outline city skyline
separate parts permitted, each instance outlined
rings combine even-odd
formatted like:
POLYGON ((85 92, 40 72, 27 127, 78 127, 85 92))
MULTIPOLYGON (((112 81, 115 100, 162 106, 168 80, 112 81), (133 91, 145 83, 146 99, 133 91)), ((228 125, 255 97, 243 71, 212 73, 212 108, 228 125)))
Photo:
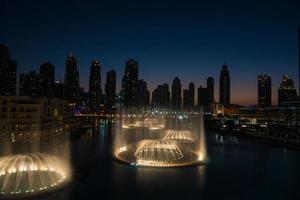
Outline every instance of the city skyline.
MULTIPOLYGON (((25 73, 23 73, 17 74, 16 91, 17 95, 24 95, 22 89, 24 75, 37 76, 36 78, 39 79, 41 71, 40 74, 37 68, 36 70, 31 70, 25 73)), ((249 106, 258 105, 260 104, 258 100, 256 99, 256 101, 251 104, 242 104, 233 102, 232 104, 231 100, 232 96, 234 96, 232 92, 230 91, 232 87, 229 81, 229 103, 227 103, 221 102, 220 95, 221 90, 217 91, 216 90, 215 85, 213 89, 214 91, 212 98, 214 99, 213 95, 219 99, 211 102, 219 102, 225 105, 236 104, 236 105, 249 106)), ((73 73, 77 73, 79 74, 70 78, 72 78, 79 79, 79 84, 76 90, 88 93, 90 92, 89 86, 86 88, 80 84, 81 82, 79 76, 80 77, 82 78, 79 71, 77 69, 77 57, 72 54, 74 53, 70 53, 68 57, 67 55, 66 62, 66 66, 68 67, 64 70, 68 69, 69 63, 70 58, 75 59, 75 70, 77 70, 73 73), (78 76, 77 78, 75 77, 78 76)), ((279 90, 278 90, 280 87, 274 89, 274 87, 272 83, 271 86, 272 90, 276 90, 275 95, 274 94, 270 95, 272 96, 271 104, 269 105, 273 106, 277 105, 279 102, 278 100, 279 90), (276 100, 274 100, 274 95, 275 96, 276 100)), ((105 86, 107 79, 103 79, 101 75, 103 73, 102 70, 102 66, 100 67, 99 78, 98 76, 100 83, 99 89, 101 94, 104 89, 105 91, 105 86), (102 85, 101 87, 102 83, 103 81, 103 87, 102 85)), ((196 86, 194 92, 197 92, 198 89, 198 94, 194 94, 194 102, 195 100, 194 106, 195 106, 199 105, 199 90, 196 86)), ((56 83, 56 84, 65 82, 66 81, 61 79, 59 80, 58 81, 56 76, 52 74, 46 74, 43 76, 50 75, 51 75, 50 79, 54 79, 56 83)), ((53 66, 51 62, 45 62, 40 65, 40 67, 49 65, 53 68, 51 73, 54 73, 56 71, 55 66, 53 66)), ((184 108, 184 102, 183 102, 185 90, 186 90, 184 85, 182 85, 181 91, 181 95, 182 101, 181 103, 184 108)), ((222 67, 220 71, 218 72, 220 73, 219 77, 221 78, 225 66, 225 71, 226 69, 227 71, 228 67, 225 62, 221 67, 222 67)), ((117 91, 116 89, 116 94, 122 94, 122 82, 123 80, 121 78, 121 84, 119 88, 116 85, 117 91)), ((100 66, 102 62, 97 59, 94 59, 92 62, 92 67, 95 62, 100 66)), ((140 76, 139 71, 138 74, 139 81, 144 81, 147 86, 147 80, 145 80, 140 76)), ((127 63, 131 61, 138 62, 131 58, 129 60, 125 62, 125 75, 126 73, 126 69, 127 63)), ((92 74, 93 74, 90 68, 90 74, 88 80, 91 81, 90 79, 92 74)), ((161 84, 166 84, 166 81, 162 83, 157 83, 156 87, 160 85, 161 84)), ((189 82, 187 86, 187 89, 191 83, 195 84, 193 82, 189 82)), ((148 90, 151 94, 156 88, 152 89, 154 90, 148 90)), ((150 98, 150 102, 152 102, 152 95, 148 97, 150 98)), ((116 69, 112 69, 106 72, 115 71, 115 70, 116 69)), ((211 79, 209 78, 215 79, 209 75, 208 79, 211 79)), ((256 98, 259 96, 259 93, 256 93, 256 98)), ((167 83, 168 85, 172 86, 172 83, 167 83)), ((202 84, 198 85, 201 89, 202 85, 202 84)), ((221 79, 219 81, 219 86, 221 83, 221 79)), ((67 70, 64 74, 65 78, 67 70)), ((138 66, 138 71, 141 69, 138 66)), ((282 75, 287 77, 287 74, 282 75)), ((297 90, 295 86, 295 90, 297 93, 297 90)), ((118 82, 117 78, 116 77, 116 82, 118 82)), ((221 87, 217 87, 218 90, 221 87)), ((53 95, 49 93, 48 95, 53 95)), ((229 72, 230 74, 230 70, 228 70, 229 72)), ((172 88, 170 91, 172 92, 172 88)), ((178 76, 174 77, 177 78, 178 76)), ((171 94, 170 99, 172 96, 171 94)), ((67 92, 66 95, 68 95, 67 92)), ((183 82, 185 81, 184 79, 183 82)))
POLYGON ((1 21, 0 46, 0 199, 18 199, 79 200, 93 198, 102 199, 173 200, 206 199, 213 200, 228 199, 232 200, 299 199, 300 155, 300 0, 95 0, 25 0, 0 0, 0 17, 1 21))
MULTIPOLYGON (((299 24, 300 14, 296 11, 299 6, 298 2, 266 1, 253 3, 249 1, 242 3, 232 0, 225 3, 219 1, 201 3, 192 1, 185 5, 177 4, 169 6, 168 1, 160 2, 143 2, 132 1, 125 5, 117 1, 111 4, 107 1, 95 1, 85 4, 77 2, 70 6, 66 0, 58 3, 47 2, 37 2, 31 3, 4 1, 1 14, 3 18, 8 19, 4 23, 5 31, 0 33, 1 43, 7 45, 11 52, 11 57, 18 61, 18 73, 37 69, 42 63, 50 62, 56 67, 56 80, 63 80, 65 71, 64 63, 67 55, 72 51, 78 60, 78 69, 81 75, 80 84, 88 92, 89 67, 92 60, 97 59, 101 61, 103 74, 115 68, 117 76, 117 92, 121 87, 121 77, 124 72, 124 62, 132 57, 140 62, 140 77, 148 82, 148 90, 153 91, 160 84, 167 83, 171 85, 173 79, 177 76, 181 79, 183 88, 187 87, 190 81, 194 82, 196 88, 205 84, 206 78, 211 76, 216 80, 215 87, 215 100, 219 99, 219 86, 218 82, 220 67, 225 61, 231 73, 232 89, 231 102, 235 104, 250 105, 257 103, 257 74, 269 74, 272 78, 272 104, 277 104, 277 90, 283 75, 288 74, 298 84, 298 65, 297 61, 298 47, 297 28, 299 24), (47 7, 52 13, 37 11, 37 7, 47 7), (21 30, 23 34, 16 36, 16 29, 21 30), (150 8, 155 9, 156 15, 149 12, 150 8), (78 11, 78 15, 74 15, 73 11, 78 11), (133 9, 136 13, 127 12, 133 9), (102 12, 95 12, 98 8, 102 12), (264 13, 268 9, 268 16, 264 13)), ((102 78, 101 86, 105 84, 106 79, 102 78)))

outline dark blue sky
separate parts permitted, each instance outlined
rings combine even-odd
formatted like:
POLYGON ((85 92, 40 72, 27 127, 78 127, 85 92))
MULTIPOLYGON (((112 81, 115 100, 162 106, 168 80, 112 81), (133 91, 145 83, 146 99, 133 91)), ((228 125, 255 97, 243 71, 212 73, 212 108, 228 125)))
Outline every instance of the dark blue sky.
POLYGON ((165 82, 170 84, 175 76, 179 76, 185 89, 189 81, 195 82, 196 86, 205 85, 206 77, 211 76, 215 77, 216 101, 218 97, 219 71, 225 60, 231 73, 232 85, 232 102, 242 104, 255 104, 257 97, 257 74, 266 73, 271 75, 273 79, 273 103, 277 103, 277 90, 282 76, 286 73, 297 83, 297 27, 300 23, 300 4, 298 0, 226 0, 192 1, 158 0, 144 1, 106 0, 90 1, 76 0, 70 1, 62 0, 40 1, 28 0, 24 1, 10 0, 1 0, 0 13, 1 28, 0 35, 0 42, 8 46, 14 59, 18 61, 19 71, 24 72, 38 69, 39 65, 46 61, 52 62, 56 67, 56 80, 63 80, 64 66, 67 55, 72 52, 77 56, 81 84, 87 89, 89 69, 91 61, 96 58, 101 60, 102 66, 102 79, 104 84, 106 72, 111 69, 116 69, 119 89, 124 69, 125 61, 132 57, 138 60, 140 65, 140 77, 147 81, 151 90, 158 84, 165 82))

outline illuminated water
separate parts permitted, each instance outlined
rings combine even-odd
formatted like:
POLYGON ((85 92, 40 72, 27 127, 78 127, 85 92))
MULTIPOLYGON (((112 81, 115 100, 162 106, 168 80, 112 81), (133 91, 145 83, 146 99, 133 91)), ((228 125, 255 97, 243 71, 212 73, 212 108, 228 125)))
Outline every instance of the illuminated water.
POLYGON ((204 124, 202 115, 193 115, 183 118, 183 114, 172 114, 171 116, 166 114, 156 115, 150 115, 146 112, 141 114, 122 114, 120 118, 118 118, 114 124, 114 130, 112 134, 114 139, 113 157, 125 163, 137 166, 158 167, 180 167, 194 165, 204 164, 208 161, 208 157, 206 153, 206 146, 204 124))
POLYGON ((31 198, 35 196, 39 196, 46 193, 54 192, 63 187, 71 180, 72 172, 70 165, 70 150, 69 148, 70 140, 67 136, 60 140, 55 140, 54 143, 44 143, 39 145, 39 140, 33 143, 19 142, 12 143, 9 141, 1 140, 0 145, 0 199, 5 198, 9 198, 13 199, 18 198, 31 198))
POLYGON ((29 153, 25 154, 17 154, 5 156, 0 158, 0 192, 2 196, 15 196, 19 195, 32 194, 43 191, 56 188, 63 184, 70 174, 69 173, 70 171, 67 164, 61 159, 55 156, 50 155, 43 153, 29 153))
POLYGON ((193 199, 197 200, 206 199, 273 199, 299 199, 300 171, 300 152, 293 150, 287 150, 283 148, 242 140, 235 137, 219 135, 212 131, 207 134, 207 149, 210 160, 206 165, 184 168, 141 168, 134 166, 121 163, 111 159, 111 139, 110 124, 104 123, 96 134, 88 133, 84 134, 79 138, 73 139, 70 145, 71 161, 73 172, 73 177, 72 182, 63 188, 53 193, 43 195, 36 199, 114 199, 165 199, 193 199))

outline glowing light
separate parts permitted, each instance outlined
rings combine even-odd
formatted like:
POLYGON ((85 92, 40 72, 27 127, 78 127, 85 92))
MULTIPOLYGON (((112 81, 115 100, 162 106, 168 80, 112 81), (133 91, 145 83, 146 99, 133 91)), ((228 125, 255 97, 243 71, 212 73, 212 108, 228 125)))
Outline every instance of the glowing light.
POLYGON ((29 154, 13 155, 7 156, 0 158, 0 191, 2 195, 10 194, 15 195, 20 195, 24 193, 33 193, 39 191, 46 190, 51 187, 53 187, 64 182, 69 175, 69 169, 65 162, 54 156, 42 153, 31 153, 29 154))
POLYGON ((190 143, 194 142, 194 139, 193 139, 191 131, 187 130, 168 130, 167 129, 166 134, 163 139, 170 140, 174 140, 178 141, 182 143, 190 143))
POLYGON ((136 122, 132 124, 122 125, 122 128, 126 129, 143 128, 149 128, 151 130, 159 130, 165 128, 165 127, 164 123, 159 122, 158 119, 154 118, 145 118, 144 121, 136 121, 136 122))
POLYGON ((151 165, 155 166, 166 165, 171 165, 173 161, 182 159, 184 157, 182 152, 178 146, 177 145, 176 141, 166 140, 142 140, 139 144, 139 145, 134 155, 137 159, 137 164, 150 166, 151 165))
POLYGON ((203 159, 203 155, 200 151, 199 154, 198 153, 199 156, 198 158, 201 162, 203 159))
POLYGON ((114 153, 115 158, 121 161, 129 164, 135 166, 164 167, 178 167, 199 164, 203 164, 208 160, 206 152, 204 125, 202 117, 202 113, 178 112, 164 112, 152 110, 147 112, 146 114, 122 114, 122 119, 121 123, 123 128, 119 129, 119 124, 117 124, 117 131, 120 131, 120 134, 116 134, 114 153), (199 125, 198 123, 195 127, 193 123, 197 121, 189 119, 194 117, 198 120, 200 115, 199 125), (136 118, 127 119, 125 118, 134 115, 140 118, 135 122, 136 118), (178 124, 176 119, 186 119, 179 124, 178 124), (188 128, 188 130, 176 130, 180 127, 188 128), (177 129, 171 129, 164 131, 166 126, 177 129), (135 131, 126 131, 123 129, 135 129, 135 131), (131 122, 127 124, 126 119, 130 121, 131 122), (162 130, 153 132, 150 130, 162 130), (151 131, 144 130, 145 128, 151 131), (184 126, 177 126, 182 124, 184 126))

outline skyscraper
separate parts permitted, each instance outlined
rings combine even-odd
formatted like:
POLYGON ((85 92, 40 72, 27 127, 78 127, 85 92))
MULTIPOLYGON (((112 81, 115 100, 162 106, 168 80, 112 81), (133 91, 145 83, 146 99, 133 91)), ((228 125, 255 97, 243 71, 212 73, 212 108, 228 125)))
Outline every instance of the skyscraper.
POLYGON ((220 80, 219 95, 219 99, 220 103, 224 105, 225 106, 229 106, 230 104, 230 77, 228 69, 228 67, 224 64, 220 73, 220 80))
POLYGON ((29 96, 33 98, 38 98, 43 96, 42 89, 42 82, 41 75, 37 73, 35 72, 37 71, 31 71, 27 74, 23 73, 20 74, 20 80, 19 95, 22 96, 29 96))
POLYGON ((205 110, 209 110, 212 103, 214 103, 214 79, 212 77, 208 77, 206 83, 207 81, 207 86, 206 88, 201 86, 201 84, 199 88, 198 89, 198 107, 199 107, 203 106, 205 110))
POLYGON ((190 102, 190 93, 189 89, 183 89, 183 107, 184 109, 188 109, 190 105, 189 106, 190 102))
POLYGON ((271 106, 272 102, 271 104, 272 95, 271 90, 272 92, 271 83, 271 77, 267 75, 259 75, 258 78, 258 106, 262 107, 266 107, 271 106))
POLYGON ((278 105, 282 106, 284 102, 289 102, 298 100, 297 99, 297 93, 295 88, 294 87, 294 81, 291 79, 286 75, 285 74, 282 80, 282 81, 278 90, 278 105))
POLYGON ((122 80, 122 86, 123 102, 125 107, 134 107, 138 106, 138 62, 133 59, 131 59, 126 62, 125 71, 125 73, 122 80))
POLYGON ((17 79, 16 75, 17 71, 17 65, 16 61, 11 59, 9 51, 7 47, 1 44, 0 45, 0 96, 12 96, 16 95, 16 83, 17 79))
POLYGON ((79 71, 77 69, 77 61, 75 57, 71 54, 67 57, 66 65, 65 76, 64 84, 65 82, 65 98, 71 103, 79 103, 80 97, 79 75, 79 71))
POLYGON ((102 91, 101 86, 101 68, 100 63, 98 60, 94 60, 91 64, 90 68, 89 85, 89 106, 91 111, 99 111, 100 107, 102 91))
POLYGON ((150 100, 150 93, 148 89, 147 88, 147 82, 142 79, 138 81, 138 106, 141 108, 147 108, 149 106, 150 100))
POLYGON ((198 107, 202 107, 207 108, 205 107, 209 106, 209 97, 208 97, 209 95, 208 88, 202 87, 200 84, 200 87, 198 89, 198 107))
POLYGON ((152 103, 151 103, 153 108, 162 108, 169 109, 170 105, 170 94, 169 87, 167 83, 162 84, 164 85, 158 85, 156 89, 153 90, 152 95, 152 103))
POLYGON ((181 95, 182 91, 181 91, 182 89, 180 80, 177 76, 173 81, 172 88, 171 106, 171 107, 173 110, 177 110, 181 109, 182 101, 182 93, 181 95))
POLYGON ((61 81, 56 81, 54 84, 53 91, 54 89, 54 97, 60 99, 64 99, 65 93, 65 84, 61 81))
POLYGON ((110 110, 114 108, 116 103, 116 74, 115 70, 110 70, 112 71, 107 72, 105 88, 106 98, 105 104, 107 109, 110 110))
POLYGON ((194 105, 195 91, 195 86, 193 82, 191 82, 189 83, 189 87, 188 89, 184 89, 183 92, 183 106, 184 108, 189 110, 193 109, 194 105))
POLYGON ((55 69, 53 65, 51 63, 47 62, 40 66, 41 85, 41 94, 42 96, 51 98, 54 97, 54 85, 55 73, 55 69))
POLYGON ((190 108, 191 109, 194 107, 195 103, 195 84, 192 82, 190 82, 189 85, 190 99, 190 104, 189 102, 190 108))
POLYGON ((208 99, 209 103, 213 103, 214 101, 214 78, 212 77, 208 77, 207 80, 208 99))

